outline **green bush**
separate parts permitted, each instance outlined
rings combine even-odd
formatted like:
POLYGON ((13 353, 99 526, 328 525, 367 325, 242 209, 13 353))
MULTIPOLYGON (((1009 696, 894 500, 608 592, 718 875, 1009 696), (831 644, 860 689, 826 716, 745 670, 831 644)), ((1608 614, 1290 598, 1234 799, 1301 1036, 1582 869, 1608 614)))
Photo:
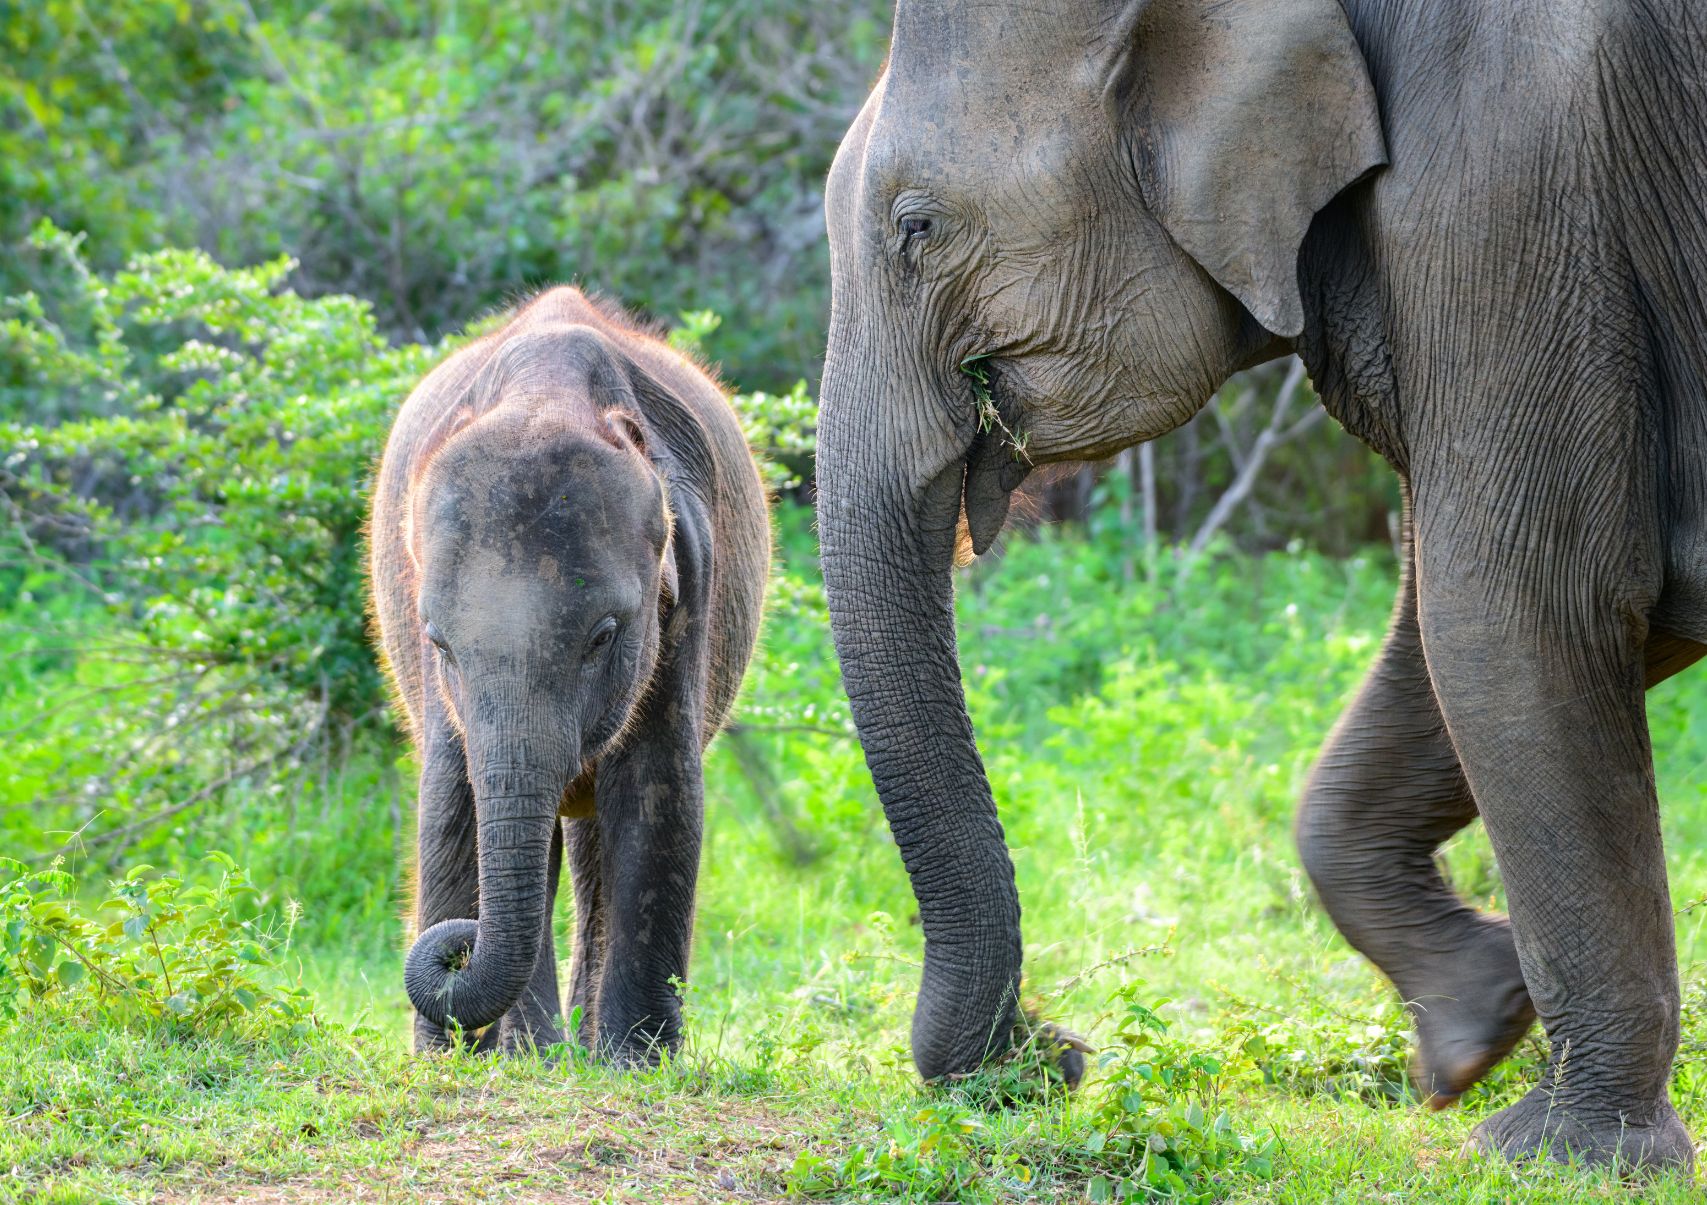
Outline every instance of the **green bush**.
POLYGON ((1263 1178, 1272 1172, 1275 1141, 1240 1132, 1222 1103, 1223 1087, 1236 1072, 1229 1055, 1216 1055, 1174 1036, 1159 1011, 1167 1002, 1149 1003, 1142 998, 1142 983, 1127 982, 1114 995, 1118 1010, 1111 1048, 1098 1060, 1101 1076, 1085 1148, 1094 1169, 1086 1193, 1093 1202, 1151 1197, 1194 1202, 1213 1200, 1216 1179, 1234 1173, 1263 1178))
POLYGON ((306 299, 280 286, 293 265, 282 259, 249 269, 225 270, 200 252, 168 251, 145 255, 109 278, 89 272, 80 259, 80 239, 43 225, 33 245, 58 254, 76 291, 68 301, 91 331, 87 342, 74 342, 32 294, 10 299, 0 338, 28 371, 31 388, 59 396, 72 418, 53 424, 4 423, 0 442, 17 449, 7 465, 9 492, 21 512, 76 526, 100 549, 85 578, 104 600, 122 609, 139 640, 233 690, 233 676, 247 685, 258 675, 320 701, 334 716, 362 716, 383 697, 364 628, 362 543, 367 475, 390 416, 437 350, 415 345, 391 347, 377 334, 369 306, 347 296, 306 299))
POLYGON ((1053 1182, 1082 1184, 1090 1201, 1163 1199, 1197 1203, 1216 1199, 1218 1186, 1234 1176, 1264 1179, 1272 1174, 1276 1140, 1243 1132, 1226 1109, 1223 1095, 1251 1070, 1251 1061, 1238 1046, 1219 1054, 1203 1044, 1175 1036, 1160 1012, 1167 1002, 1150 1000, 1141 981, 1130 981, 1114 992, 1115 1023, 1094 1075, 1076 1099, 1057 1090, 1016 1109, 1010 1093, 984 1091, 1003 1078, 998 1068, 959 1084, 932 1089, 916 1111, 885 1116, 879 1136, 836 1153, 801 1152, 790 1173, 790 1192, 806 1197, 981 1202, 1031 1195, 1026 1188, 1046 1174, 1053 1182))
POLYGON ((1331 1009, 1294 1016, 1236 1001, 1229 1014, 1251 1030, 1244 1047, 1267 1085, 1301 1096, 1355 1097, 1372 1104, 1413 1104, 1417 1102, 1408 1077, 1414 1039, 1411 1023, 1398 1000, 1384 992, 1378 1017, 1356 1018, 1331 1009))
POLYGON ((44 224, 32 242, 60 265, 55 305, 28 293, 0 303, 0 345, 23 367, 27 389, 58 398, 61 422, 0 421, 0 446, 14 449, 0 468, 0 501, 12 519, 1 528, 0 606, 26 620, 30 634, 69 675, 60 692, 33 691, 37 730, 46 717, 75 718, 77 739, 25 741, 8 772, 11 796, 31 799, 37 819, 122 848, 153 824, 182 814, 234 785, 267 785, 334 738, 344 743, 379 720, 385 695, 365 634, 363 548, 367 477, 389 417, 438 349, 384 342, 365 303, 346 297, 304 298, 281 287, 289 260, 227 271, 197 251, 147 254, 111 276, 92 272, 81 257, 81 240, 44 224))
POLYGON ((607 4, 603 0, 356 3, 119 0, 92 23, 80 4, 56 1, 19 8, 0 35, 0 291, 42 290, 42 267, 20 245, 39 219, 92 232, 94 263, 108 269, 159 245, 196 245, 227 262, 249 264, 292 256, 294 285, 305 294, 347 293, 370 298, 384 331, 413 339, 437 338, 539 283, 574 278, 659 314, 708 305, 735 318, 710 349, 742 382, 776 391, 816 369, 828 296, 820 194, 830 160, 882 58, 889 5, 873 0, 777 5, 741 0, 607 4))
POLYGON ((292 905, 281 925, 268 928, 253 917, 255 891, 244 871, 227 856, 215 854, 219 875, 211 884, 186 885, 181 877, 138 864, 111 885, 110 894, 91 914, 79 901, 76 880, 55 861, 49 869, 33 871, 10 858, 0 861, 14 876, 0 887, 0 1022, 42 1023, 46 1016, 78 1016, 113 1024, 161 1029, 175 1035, 294 1035, 317 1023, 308 993, 290 981, 282 966, 298 910, 292 905))
MULTIPOLYGON (((18 652, 38 661, 19 722, 40 734, 22 741, 0 779, 7 797, 34 804, 18 821, 66 833, 118 851, 235 787, 276 794, 304 765, 342 764, 358 744, 384 750, 386 694, 366 630, 365 526, 370 475, 395 412, 420 376, 454 345, 391 344, 380 334, 370 305, 349 296, 304 297, 286 287, 291 260, 227 270, 199 251, 165 251, 142 256, 115 274, 96 273, 83 258, 84 239, 43 223, 31 244, 58 268, 49 294, 26 293, 0 301, 0 352, 21 369, 22 388, 55 400, 52 421, 0 420, 0 445, 12 450, 0 464, 0 611, 19 621, 18 652)), ((812 405, 802 383, 790 392, 736 399, 774 487, 798 484, 799 464, 811 456, 812 405)), ((718 324, 714 315, 693 314, 672 340, 689 351, 718 324)), ((278 827, 294 834, 294 814, 278 827)))

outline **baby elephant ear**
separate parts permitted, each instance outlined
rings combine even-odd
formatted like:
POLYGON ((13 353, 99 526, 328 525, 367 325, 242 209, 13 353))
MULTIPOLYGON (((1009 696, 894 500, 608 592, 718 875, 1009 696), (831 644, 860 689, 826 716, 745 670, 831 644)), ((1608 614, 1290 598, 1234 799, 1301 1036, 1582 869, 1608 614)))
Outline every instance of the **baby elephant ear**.
POLYGON ((1134 0, 1117 28, 1118 45, 1104 90, 1133 149, 1145 202, 1182 249, 1240 301, 1265 328, 1287 338, 1302 333, 1303 312, 1297 279, 1298 253, 1313 216, 1344 188, 1387 162, 1374 89, 1339 0, 1134 0))
POLYGON ((607 426, 620 442, 625 442, 644 455, 646 451, 646 439, 644 430, 636 415, 625 409, 613 408, 605 412, 604 417, 607 426))

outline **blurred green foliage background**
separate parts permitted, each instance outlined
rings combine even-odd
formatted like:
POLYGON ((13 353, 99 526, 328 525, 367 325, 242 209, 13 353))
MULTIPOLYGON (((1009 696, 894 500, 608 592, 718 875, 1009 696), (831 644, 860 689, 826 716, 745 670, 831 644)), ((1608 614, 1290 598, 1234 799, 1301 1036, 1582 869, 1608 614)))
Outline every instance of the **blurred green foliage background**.
POLYGON ((707 351, 748 387, 782 389, 815 371, 828 304, 820 186, 841 133, 881 64, 889 11, 883 0, 770 3, 757 0, 522 0, 506 3, 429 0, 278 0, 129 0, 98 8, 73 0, 0 5, 0 296, 49 283, 52 268, 21 248, 41 217, 89 235, 87 254, 99 270, 160 246, 197 246, 234 265, 293 255, 293 285, 304 294, 347 293, 371 299, 381 331, 431 341, 542 283, 576 280, 661 316, 707 307, 727 319, 707 351))

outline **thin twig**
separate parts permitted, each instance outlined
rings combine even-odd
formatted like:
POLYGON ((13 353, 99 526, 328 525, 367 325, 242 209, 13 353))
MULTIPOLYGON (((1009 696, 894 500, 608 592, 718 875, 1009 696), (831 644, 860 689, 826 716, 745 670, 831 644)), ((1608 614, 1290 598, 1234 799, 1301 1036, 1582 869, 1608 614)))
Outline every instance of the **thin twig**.
POLYGON ((1080 983, 1104 970, 1123 965, 1136 959, 1154 954, 1171 955, 1173 951, 1171 945, 1166 940, 1161 944, 1131 949, 1121 954, 1116 955, 1081 970, 1063 980, 1044 994, 1047 999, 1059 999, 1076 989, 1080 983))
POLYGON ((1278 393, 1269 422, 1257 436, 1232 484, 1222 493, 1194 536, 1181 563, 1182 570, 1200 555, 1213 537, 1253 489, 1259 472, 1272 448, 1308 427, 1302 424, 1289 428, 1284 422, 1305 379, 1305 367, 1296 357, 1278 393))
POLYGON ((265 757, 248 763, 230 771, 185 799, 131 824, 86 838, 83 843, 86 848, 125 840, 191 808, 211 798, 233 782, 272 766, 303 750, 324 727, 327 712, 324 703, 320 715, 301 738, 265 757))

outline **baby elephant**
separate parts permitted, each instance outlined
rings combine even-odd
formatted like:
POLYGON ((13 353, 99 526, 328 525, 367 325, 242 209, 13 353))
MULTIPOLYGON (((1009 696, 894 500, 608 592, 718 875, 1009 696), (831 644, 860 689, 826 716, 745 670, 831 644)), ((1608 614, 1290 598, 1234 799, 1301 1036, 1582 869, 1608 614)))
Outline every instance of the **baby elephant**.
POLYGON ((394 424, 379 471, 372 509, 372 587, 380 637, 420 762, 416 941, 406 960, 405 985, 416 1010, 416 1049, 445 1046, 452 1019, 484 1049, 563 1041, 551 916, 566 843, 575 897, 575 946, 569 1006, 581 1008, 581 1040, 619 1061, 649 1061, 680 1039, 680 1003, 671 980, 687 973, 703 817, 702 752, 729 710, 756 638, 770 548, 765 496, 728 399, 705 373, 608 306, 561 287, 520 308, 502 329, 453 354, 414 389, 394 424))

